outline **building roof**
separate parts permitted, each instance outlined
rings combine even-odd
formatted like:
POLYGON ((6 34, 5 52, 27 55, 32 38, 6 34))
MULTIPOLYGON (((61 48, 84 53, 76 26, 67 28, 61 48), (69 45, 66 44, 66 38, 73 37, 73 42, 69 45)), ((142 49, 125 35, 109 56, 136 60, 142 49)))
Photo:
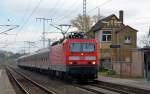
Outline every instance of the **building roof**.
POLYGON ((133 31, 137 32, 138 30, 135 29, 128 25, 124 26, 120 29, 115 32, 118 33, 128 28, 129 29, 133 30, 133 31))
MULTIPOLYGON (((101 29, 104 25, 103 21, 107 21, 106 22, 110 20, 111 20, 112 17, 114 17, 119 21, 120 21, 118 17, 114 14, 111 15, 106 17, 100 20, 93 26, 89 32, 92 31, 96 32, 97 31, 101 29)), ((125 30, 127 28, 131 29, 136 32, 139 31, 135 29, 128 25, 124 26, 126 25, 122 24, 121 29, 117 30, 116 33, 120 33, 118 32, 125 30)))
POLYGON ((92 27, 90 31, 94 31, 95 32, 99 30, 103 27, 104 23, 103 25, 103 21, 108 21, 113 17, 115 17, 119 22, 119 20, 115 14, 113 14, 111 15, 106 17, 100 20, 92 27))

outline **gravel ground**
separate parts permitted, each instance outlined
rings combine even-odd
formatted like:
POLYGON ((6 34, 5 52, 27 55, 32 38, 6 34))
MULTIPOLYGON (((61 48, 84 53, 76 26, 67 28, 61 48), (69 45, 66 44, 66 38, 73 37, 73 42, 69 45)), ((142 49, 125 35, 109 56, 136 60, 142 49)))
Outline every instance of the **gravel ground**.
POLYGON ((22 71, 24 73, 29 77, 32 78, 32 79, 40 84, 41 84, 46 87, 50 90, 51 90, 57 93, 58 94, 94 94, 94 93, 86 91, 86 90, 81 89, 77 87, 75 87, 63 81, 58 80, 54 79, 52 79, 46 75, 42 75, 38 73, 28 71, 20 69, 17 68, 18 71, 22 71))

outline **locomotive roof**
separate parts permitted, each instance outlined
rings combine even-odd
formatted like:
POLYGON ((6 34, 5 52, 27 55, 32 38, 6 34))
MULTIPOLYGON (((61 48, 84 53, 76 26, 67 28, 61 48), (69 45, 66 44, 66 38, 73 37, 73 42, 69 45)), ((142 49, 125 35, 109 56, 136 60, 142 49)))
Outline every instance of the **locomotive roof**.
POLYGON ((52 46, 63 43, 65 40, 69 40, 72 39, 70 40, 75 39, 82 39, 80 40, 85 39, 87 39, 87 37, 84 32, 81 32, 77 31, 79 32, 75 31, 73 32, 68 32, 65 36, 65 37, 57 41, 53 42, 51 46, 52 46))
POLYGON ((69 39, 66 41, 73 42, 96 42, 98 40, 92 39, 69 39))
POLYGON ((24 55, 18 58, 19 59, 25 58, 28 57, 35 55, 41 54, 44 53, 49 52, 51 50, 48 48, 45 48, 38 50, 32 53, 24 55))

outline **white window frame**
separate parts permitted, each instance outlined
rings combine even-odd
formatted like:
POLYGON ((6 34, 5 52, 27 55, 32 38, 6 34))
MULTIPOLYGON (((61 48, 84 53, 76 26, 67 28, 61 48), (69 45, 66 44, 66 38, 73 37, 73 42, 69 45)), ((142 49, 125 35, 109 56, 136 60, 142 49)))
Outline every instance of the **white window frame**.
POLYGON ((101 42, 112 42, 112 35, 112 30, 102 30, 101 33, 102 31, 101 35, 102 34, 101 38, 101 42), (111 33, 111 34, 106 34, 102 33, 105 31, 110 31, 111 33), (103 41, 103 35, 106 35, 106 41, 103 41), (111 41, 108 41, 108 35, 111 35, 111 41))
POLYGON ((131 37, 132 36, 128 35, 124 37, 124 43, 126 44, 130 44, 131 42, 131 37))

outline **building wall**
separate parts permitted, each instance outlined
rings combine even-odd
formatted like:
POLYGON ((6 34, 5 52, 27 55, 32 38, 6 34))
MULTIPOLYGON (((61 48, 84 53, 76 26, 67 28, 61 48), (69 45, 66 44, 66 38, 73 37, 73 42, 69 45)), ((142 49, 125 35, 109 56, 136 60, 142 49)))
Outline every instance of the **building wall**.
POLYGON ((135 77, 143 77, 144 75, 144 53, 142 51, 136 50, 134 52, 133 50, 132 63, 133 61, 132 68, 132 75, 135 77))
MULTIPOLYGON (((115 62, 124 61, 129 63, 130 62, 131 64, 132 60, 132 49, 136 48, 136 31, 135 31, 132 29, 128 28, 123 31, 122 31, 117 34, 116 31, 120 28, 112 27, 111 26, 112 34, 112 41, 110 42, 102 42, 100 39, 102 38, 102 34, 103 30, 107 29, 106 28, 105 26, 105 29, 103 28, 95 33, 95 39, 97 39, 100 43, 100 50, 105 53, 106 52, 107 55, 107 51, 104 51, 105 50, 111 50, 109 54, 111 54, 111 58, 110 56, 112 62, 115 62), (126 34, 130 34, 132 40, 130 41, 133 41, 129 44, 125 44, 124 42, 124 39, 126 34), (112 44, 120 44, 120 48, 110 48, 111 43, 112 44)), ((111 27, 107 27, 109 31, 110 28, 111 27)))
POLYGON ((126 32, 123 31, 118 34, 117 35, 115 31, 119 28, 112 28, 112 41, 110 42, 101 42, 100 39, 103 31, 101 30, 95 33, 95 36, 97 36, 96 38, 100 43, 101 47, 100 45, 100 54, 104 54, 103 55, 107 54, 111 54, 111 56, 110 57, 112 62, 117 62, 122 61, 130 63, 132 62, 132 49, 136 48, 136 33, 134 30, 133 32, 129 30, 130 31, 126 32), (127 34, 130 33, 131 35, 131 43, 129 44, 125 44, 124 41, 125 41, 124 39, 126 34, 127 34), (120 48, 110 48, 111 43, 112 44, 120 44, 120 48))
POLYGON ((113 68, 115 72, 121 76, 130 77, 132 76, 131 73, 132 64, 131 63, 123 62, 121 63, 113 63, 113 68))
POLYGON ((143 77, 142 72, 143 68, 142 70, 142 66, 143 66, 141 62, 137 62, 139 60, 136 58, 141 58, 143 57, 138 57, 133 51, 134 48, 135 50, 136 46, 136 42, 137 34, 136 36, 137 32, 136 31, 130 28, 128 28, 124 29, 125 30, 119 32, 118 34, 117 32, 117 43, 120 44, 120 48, 118 48, 116 54, 117 52, 117 56, 115 57, 119 57, 116 59, 121 63, 118 63, 114 62, 113 65, 113 70, 115 70, 117 74, 120 74, 121 76, 136 77, 143 77), (131 43, 127 44, 125 42, 125 38, 128 34, 131 38, 131 43), (136 59, 137 61, 135 61, 136 59))
POLYGON ((132 63, 125 62, 119 63, 113 63, 113 68, 116 73, 121 76, 130 77, 144 77, 144 53, 142 51, 138 50, 132 50, 133 54, 132 55, 132 63))
POLYGON ((120 31, 117 35, 118 40, 117 38, 119 44, 121 45, 120 50, 118 53, 121 58, 121 61, 130 62, 131 64, 132 60, 132 49, 135 49, 136 47, 136 40, 137 42, 136 37, 137 39, 136 33, 138 33, 134 30, 128 27, 126 28, 121 32, 120 31), (125 43, 125 38, 126 36, 130 36, 131 40, 130 39, 131 43, 125 43))

